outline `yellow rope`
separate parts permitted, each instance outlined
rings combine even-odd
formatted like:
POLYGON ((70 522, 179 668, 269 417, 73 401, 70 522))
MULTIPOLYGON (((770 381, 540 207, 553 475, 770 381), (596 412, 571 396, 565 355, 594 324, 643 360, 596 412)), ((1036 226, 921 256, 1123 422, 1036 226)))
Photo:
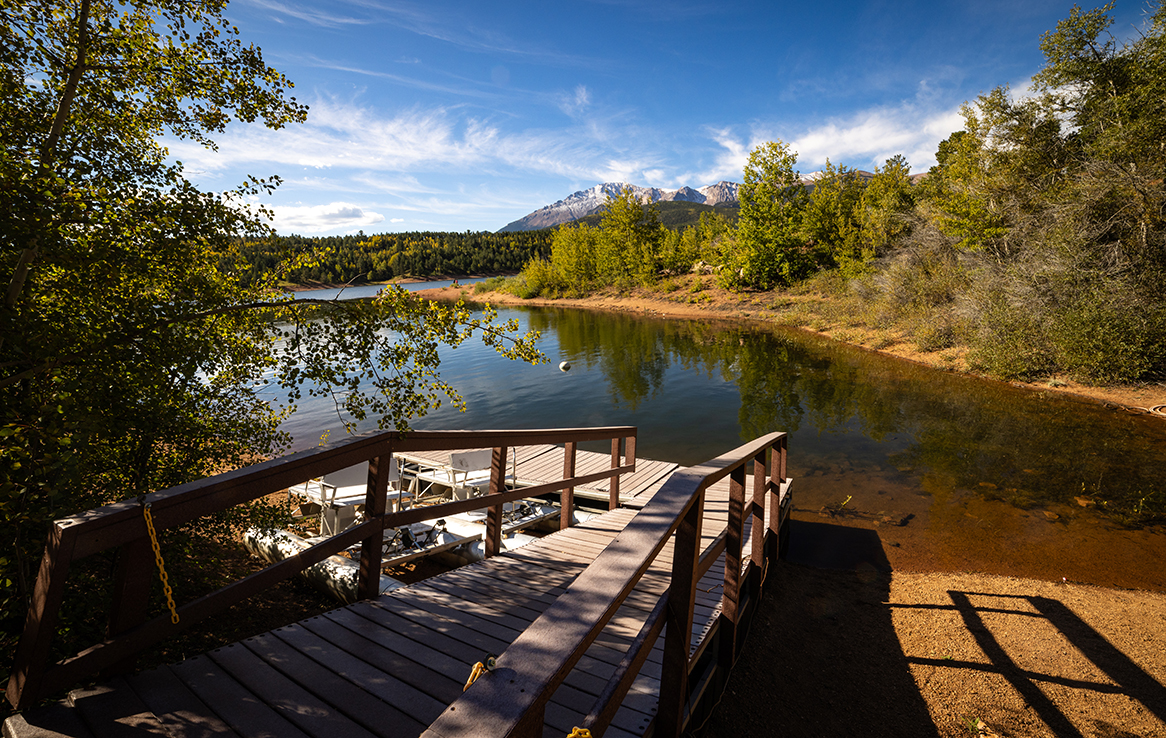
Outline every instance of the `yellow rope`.
POLYGON ((151 504, 146 502, 143 506, 143 512, 160 576, 168 608, 171 614, 171 621, 174 625, 179 623, 179 617, 173 597, 172 589, 168 581, 168 576, 164 566, 163 558, 161 552, 150 510, 151 504))

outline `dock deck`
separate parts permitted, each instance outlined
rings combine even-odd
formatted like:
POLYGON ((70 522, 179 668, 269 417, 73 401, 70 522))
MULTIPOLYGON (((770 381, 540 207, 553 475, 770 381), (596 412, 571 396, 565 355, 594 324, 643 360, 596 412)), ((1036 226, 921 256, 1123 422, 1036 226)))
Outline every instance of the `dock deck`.
MULTIPOLYGON (((345 736, 413 737, 421 735, 459 699, 474 664, 493 654, 503 654, 626 528, 678 467, 639 459, 636 472, 621 479, 620 498, 628 504, 523 547, 327 613, 180 662, 112 680, 99 687, 73 690, 68 699, 51 707, 28 711, 4 723, 4 736, 274 736, 295 738, 345 736)), ((544 704, 542 736, 564 736, 583 724, 667 591, 673 574, 674 535, 544 704)), ((726 477, 704 490, 699 556, 717 557, 695 586, 689 649, 690 663, 705 649, 722 613, 722 587, 725 582, 725 530, 730 518, 730 482, 726 477)), ((651 732, 659 708, 665 637, 656 639, 603 735, 622 738, 651 732)), ((519 455, 520 480, 558 479, 563 454, 553 454, 547 450, 519 455), (548 471, 540 477, 539 458, 548 471)), ((609 464, 608 455, 579 453, 580 476, 609 464)), ((748 563, 752 526, 746 513, 740 539, 742 570, 748 563)), ((503 670, 482 675, 481 680, 504 679, 503 670)), ((768 528, 771 508, 764 508, 768 528)))

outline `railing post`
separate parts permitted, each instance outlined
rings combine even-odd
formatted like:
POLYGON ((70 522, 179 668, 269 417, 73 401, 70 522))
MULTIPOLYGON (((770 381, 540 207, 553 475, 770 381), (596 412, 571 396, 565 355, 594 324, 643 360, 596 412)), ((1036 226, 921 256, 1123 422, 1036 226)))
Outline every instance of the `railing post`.
MULTIPOLYGON (((610 478, 609 510, 614 510, 618 508, 620 504, 619 489, 619 475, 615 475, 610 478)), ((620 450, 621 438, 617 437, 612 439, 611 446, 611 468, 616 469, 621 465, 620 460, 620 450)))
POLYGON ((744 487, 745 468, 743 463, 731 472, 729 478, 728 518, 725 544, 725 562, 722 598, 722 608, 718 630, 720 642, 718 657, 718 667, 724 676, 731 669, 736 657, 737 631, 741 590, 741 557, 743 537, 744 487))
POLYGON ((374 599, 380 595, 380 580, 383 551, 384 518, 387 508, 388 477, 393 458, 391 449, 369 460, 365 512, 366 520, 382 522, 361 542, 361 550, 358 589, 358 596, 362 599, 374 599))
POLYGON ((754 458, 752 466, 753 486, 750 508, 752 517, 751 536, 751 565, 748 585, 755 600, 760 595, 764 570, 766 565, 765 556, 765 498, 767 487, 767 479, 764 448, 754 458))
POLYGON ((689 657, 693 619, 705 494, 702 490, 680 522, 675 534, 672 572, 667 607, 666 634, 662 661, 659 706, 655 735, 677 738, 681 732, 686 704, 688 699, 689 657))
POLYGON ((39 694, 41 679, 47 667, 75 542, 70 530, 54 525, 50 532, 34 589, 31 605, 28 612, 24 631, 18 645, 6 693, 8 700, 18 710, 28 709, 44 695, 39 694))
MULTIPOLYGON (((486 522, 486 531, 484 545, 486 557, 492 557, 500 553, 503 522, 503 505, 495 504, 488 507, 486 522)), ((493 448, 489 494, 494 495, 505 491, 506 462, 508 449, 505 445, 493 448)))
MULTIPOLYGON (((154 569, 154 558, 150 542, 145 536, 120 546, 113 585, 110 619, 107 628, 107 638, 113 638, 145 622, 149 608, 149 595, 154 569)), ((132 671, 137 657, 130 657, 102 671, 101 678, 107 678, 132 671)))
POLYGON ((781 487, 785 479, 786 471, 787 435, 783 435, 771 448, 770 461, 770 481, 771 489, 769 501, 770 514, 769 527, 769 537, 770 541, 768 555, 772 563, 776 563, 780 550, 781 502, 780 497, 781 487))
MULTIPOLYGON (((570 527, 573 515, 574 499, 574 487, 565 487, 560 493, 561 512, 560 517, 560 530, 565 530, 570 527)), ((563 474, 565 479, 572 479, 575 475, 577 448, 577 442, 570 441, 565 443, 563 474)))

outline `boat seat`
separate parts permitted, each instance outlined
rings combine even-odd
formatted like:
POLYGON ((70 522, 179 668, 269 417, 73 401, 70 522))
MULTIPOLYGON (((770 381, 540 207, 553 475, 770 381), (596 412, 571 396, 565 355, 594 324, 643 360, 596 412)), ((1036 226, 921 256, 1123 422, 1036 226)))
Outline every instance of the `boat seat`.
MULTIPOLYGON (((488 487, 490 483, 493 449, 480 449, 478 450, 450 453, 449 458, 449 468, 450 478, 455 488, 479 488, 488 487)), ((512 448, 509 453, 511 462, 511 473, 504 476, 504 484, 512 484, 516 479, 516 453, 512 448)))
MULTIPOLYGON (((357 523, 366 500, 368 479, 368 463, 364 462, 288 488, 289 492, 307 499, 321 508, 320 531, 322 535, 334 535, 357 523)), ((389 470, 389 483, 388 500, 391 511, 395 511, 414 495, 411 491, 400 489, 399 461, 394 457, 389 470)))

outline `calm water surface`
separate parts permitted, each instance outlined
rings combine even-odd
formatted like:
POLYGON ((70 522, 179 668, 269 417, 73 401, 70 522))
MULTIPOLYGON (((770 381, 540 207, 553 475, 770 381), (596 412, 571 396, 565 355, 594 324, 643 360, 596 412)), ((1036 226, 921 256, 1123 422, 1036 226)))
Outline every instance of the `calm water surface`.
MULTIPOLYGON (((500 316, 542 333, 539 346, 551 363, 533 367, 508 361, 477 342, 444 353, 441 376, 460 390, 468 405, 464 414, 446 406, 416 421, 416 428, 526 428, 625 424, 639 426, 638 455, 690 466, 775 429, 790 433, 790 473, 795 479, 795 517, 807 532, 844 527, 877 530, 882 549, 873 565, 918 570, 970 570, 1166 590, 1166 533, 1159 527, 1129 529, 1118 524, 1119 517, 1079 506, 1076 497, 1086 497, 1126 515, 1166 495, 1166 421, 1117 411, 1087 401, 934 370, 832 342, 793 330, 572 310, 520 308, 500 310, 500 316), (560 361, 572 363, 569 373, 557 369, 560 361)), ((343 431, 331 401, 304 402, 284 426, 296 439, 296 448, 312 447, 327 429, 334 440, 343 431)), ((829 560, 831 552, 822 550, 806 556, 829 560)))

